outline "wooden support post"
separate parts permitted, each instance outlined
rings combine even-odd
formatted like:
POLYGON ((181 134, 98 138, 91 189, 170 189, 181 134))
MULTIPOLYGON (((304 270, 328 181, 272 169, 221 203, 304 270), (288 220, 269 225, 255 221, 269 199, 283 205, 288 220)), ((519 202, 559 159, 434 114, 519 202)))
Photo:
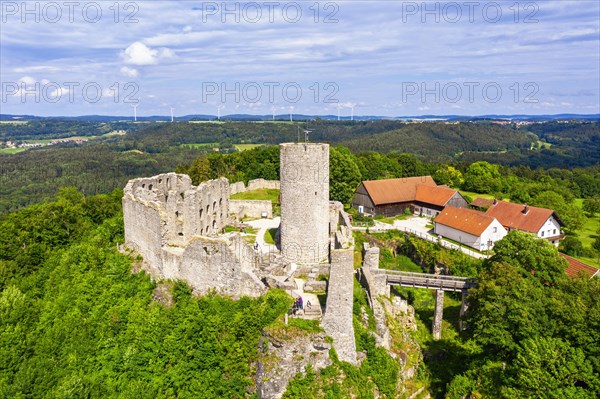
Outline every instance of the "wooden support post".
POLYGON ((465 329, 465 324, 463 320, 463 318, 468 308, 468 292, 465 288, 463 291, 462 289, 462 295, 461 306, 459 316, 459 330, 462 331, 465 329))
POLYGON ((436 296, 435 307, 434 311, 432 327, 433 339, 438 341, 441 337, 442 327, 443 312, 444 292, 443 290, 436 290, 436 296))

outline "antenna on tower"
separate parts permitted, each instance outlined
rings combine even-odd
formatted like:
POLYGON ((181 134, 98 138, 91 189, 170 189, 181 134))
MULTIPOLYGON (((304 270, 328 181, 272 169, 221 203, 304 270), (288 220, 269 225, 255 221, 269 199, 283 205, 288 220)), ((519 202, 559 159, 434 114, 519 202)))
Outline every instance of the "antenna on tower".
POLYGON ((354 110, 355 104, 352 104, 351 107, 351 121, 355 120, 354 119, 354 110))
POLYGON ((337 120, 340 121, 340 113, 341 105, 339 102, 337 105, 337 120))
POLYGON ((276 108, 274 104, 271 108, 272 112, 272 120, 275 121, 275 112, 276 108))
POLYGON ((310 130, 304 130, 305 136, 305 142, 308 143, 309 135, 312 131, 310 130))
POLYGON ((218 105, 217 108, 217 118, 219 122, 220 120, 220 110, 226 107, 223 105, 218 105))
POLYGON ((174 108, 172 107, 170 107, 171 121, 172 122, 174 122, 174 113, 173 115, 174 108))
POLYGON ((137 122, 137 106, 138 106, 136 103, 134 106, 133 104, 134 114, 134 122, 137 122))
POLYGON ((292 106, 289 107, 290 111, 290 122, 293 122, 293 111, 294 107, 292 106))

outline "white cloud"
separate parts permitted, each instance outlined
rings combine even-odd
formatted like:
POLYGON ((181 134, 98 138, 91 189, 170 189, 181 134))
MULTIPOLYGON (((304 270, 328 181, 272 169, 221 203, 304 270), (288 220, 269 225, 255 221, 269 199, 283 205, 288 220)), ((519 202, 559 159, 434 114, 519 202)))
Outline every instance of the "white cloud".
POLYGON ((37 80, 30 76, 22 76, 18 81, 19 84, 23 83, 24 84, 27 86, 34 86, 37 81, 37 80))
POLYGON ((136 78, 139 74, 138 70, 134 68, 130 68, 126 66, 123 66, 120 70, 121 74, 122 74, 125 76, 133 78, 136 78))
POLYGON ((157 64, 160 60, 168 58, 174 57, 175 53, 171 49, 165 48, 154 49, 147 46, 143 42, 136 41, 125 49, 121 54, 126 64, 141 66, 157 64))
POLYGON ((51 98, 60 98, 65 95, 69 93, 69 89, 60 87, 51 92, 50 95, 51 98))

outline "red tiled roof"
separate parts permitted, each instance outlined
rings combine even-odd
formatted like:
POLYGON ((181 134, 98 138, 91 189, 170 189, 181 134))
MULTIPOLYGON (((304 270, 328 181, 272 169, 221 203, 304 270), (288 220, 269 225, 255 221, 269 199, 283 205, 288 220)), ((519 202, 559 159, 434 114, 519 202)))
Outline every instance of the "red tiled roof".
POLYGON ((417 186, 421 185, 432 186, 437 186, 431 176, 420 176, 414 177, 379 180, 363 181, 362 183, 375 205, 387 204, 414 201, 416 196, 417 186))
POLYGON ((485 198, 478 197, 470 203, 471 206, 480 208, 483 207, 488 207, 492 205, 494 200, 485 198))
POLYGON ((434 223, 438 223, 479 237, 494 220, 494 218, 486 215, 485 213, 471 209, 463 208, 445 207, 434 220, 434 223))
POLYGON ((449 188, 448 187, 436 186, 418 185, 416 192, 416 200, 425 203, 435 205, 442 207, 455 195, 457 191, 449 188))
POLYGON ((586 264, 570 256, 561 253, 558 254, 568 261, 568 266, 565 271, 567 275, 575 277, 582 273, 592 278, 596 275, 600 275, 600 270, 592 266, 586 264))
POLYGON ((524 213, 524 205, 502 201, 497 201, 496 205, 491 205, 486 212, 486 215, 496 218, 504 226, 513 229, 530 232, 536 234, 550 217, 554 215, 559 224, 563 225, 562 221, 555 215, 554 211, 550 209, 527 206, 528 212, 524 213))

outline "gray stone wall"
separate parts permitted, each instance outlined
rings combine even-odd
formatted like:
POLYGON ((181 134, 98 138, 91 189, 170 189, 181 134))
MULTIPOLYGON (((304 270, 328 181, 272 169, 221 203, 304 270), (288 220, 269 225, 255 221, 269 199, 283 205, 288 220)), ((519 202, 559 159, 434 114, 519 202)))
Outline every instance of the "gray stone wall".
MULTIPOLYGON (((194 235, 216 235, 226 225, 229 212, 229 185, 227 179, 223 178, 204 182, 197 186, 192 186, 190 176, 179 174, 169 173, 148 178, 142 178, 130 180, 124 190, 123 202, 125 217, 125 230, 137 231, 137 224, 145 225, 147 221, 142 219, 148 212, 136 212, 129 205, 133 202, 156 210, 160 216, 160 223, 152 228, 160 231, 162 245, 185 246, 194 235)), ((130 239, 135 241, 138 235, 134 233, 129 235, 130 239)))
POLYGON ((230 186, 230 196, 241 192, 245 192, 246 190, 246 186, 245 188, 244 182, 240 181, 240 182, 231 183, 230 186))
POLYGON ((255 179, 248 182, 247 188, 246 190, 248 191, 260 189, 280 189, 280 181, 276 180, 266 180, 261 178, 259 179, 255 179))
POLYGON ((327 260, 329 252, 329 145, 314 143, 289 143, 280 145, 281 201, 281 216, 280 237, 282 254, 289 262, 306 263, 319 263, 327 260))
POLYGON ((273 214, 272 210, 273 210, 272 202, 269 200, 229 200, 229 210, 230 214, 234 214, 238 220, 240 220, 245 217, 260 218, 262 217, 262 213, 266 212, 268 218, 272 218, 273 214))
POLYGON ((322 321, 322 325, 328 335, 333 338, 333 345, 338 355, 339 359, 356 365, 356 347, 352 319, 354 274, 353 259, 353 248, 350 249, 337 249, 332 251, 331 258, 331 269, 327 295, 327 307, 322 321))
POLYGON ((197 236, 193 238, 182 254, 180 262, 179 278, 189 282, 195 291, 203 294, 212 289, 216 290, 219 294, 237 297, 243 295, 255 297, 263 294, 267 288, 253 273, 254 266, 258 261, 255 253, 243 240, 239 234, 235 234, 214 238, 197 236))
POLYGON ((372 247, 367 243, 363 243, 363 267, 368 268, 379 269, 379 263, 380 249, 377 247, 372 247))
POLYGON ((202 183, 194 187, 189 176, 172 173, 146 178, 130 180, 124 190, 123 204, 126 245, 136 250, 144 259, 149 272, 157 278, 186 280, 196 292, 205 293, 209 288, 228 295, 243 295, 258 296, 264 291, 264 285, 253 273, 253 268, 257 261, 254 251, 237 235, 216 236, 227 223, 229 211, 229 185, 227 179, 222 178, 202 183))
POLYGON ((332 235, 337 232, 340 219, 340 215, 344 208, 342 203, 338 201, 330 201, 329 206, 329 234, 332 235))

